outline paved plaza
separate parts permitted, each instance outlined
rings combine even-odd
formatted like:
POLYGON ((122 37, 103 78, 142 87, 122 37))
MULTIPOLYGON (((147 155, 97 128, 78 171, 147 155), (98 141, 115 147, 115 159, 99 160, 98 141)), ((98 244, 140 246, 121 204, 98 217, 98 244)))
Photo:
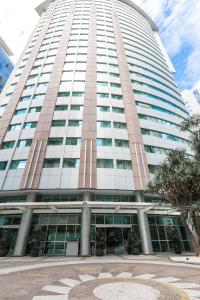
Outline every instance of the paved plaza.
POLYGON ((91 257, 87 258, 47 257, 32 258, 28 257, 16 258, 0 258, 0 299, 29 300, 91 300, 95 299, 106 300, 186 300, 190 299, 195 300, 200 299, 200 264, 191 264, 174 262, 166 256, 124 256, 91 257))

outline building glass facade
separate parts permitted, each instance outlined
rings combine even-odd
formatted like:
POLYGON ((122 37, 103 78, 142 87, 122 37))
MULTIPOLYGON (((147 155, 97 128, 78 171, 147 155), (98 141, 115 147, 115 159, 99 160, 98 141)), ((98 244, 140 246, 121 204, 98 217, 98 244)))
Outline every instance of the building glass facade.
POLYGON ((1 46, 1 42, 0 45, 0 94, 9 77, 14 67, 13 64, 5 50, 1 46))
POLYGON ((42 2, 36 10, 40 16, 40 21, 31 37, 23 54, 0 98, 1 115, 0 128, 0 178, 1 214, 3 218, 11 210, 21 215, 13 254, 19 256, 30 252, 28 239, 34 231, 42 232, 40 254, 66 254, 70 242, 79 240, 79 255, 96 255, 97 236, 102 236, 104 254, 113 253, 127 253, 130 235, 138 234, 140 252, 147 254, 172 250, 168 227, 174 227, 181 240, 183 251, 191 250, 188 238, 176 212, 172 213, 171 208, 167 203, 160 206, 161 199, 154 195, 144 195, 146 186, 160 162, 165 158, 169 150, 177 147, 186 148, 187 153, 192 154, 189 145, 189 133, 180 131, 180 123, 188 114, 175 83, 171 69, 158 43, 158 29, 151 19, 130 0, 60 0, 42 2), (168 224, 169 220, 176 220, 174 224, 168 224))

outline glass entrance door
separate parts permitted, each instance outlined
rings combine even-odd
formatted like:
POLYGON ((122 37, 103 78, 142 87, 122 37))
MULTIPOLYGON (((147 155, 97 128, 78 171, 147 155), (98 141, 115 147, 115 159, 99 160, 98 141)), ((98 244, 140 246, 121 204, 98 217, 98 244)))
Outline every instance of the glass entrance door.
POLYGON ((127 253, 128 239, 128 235, 130 231, 131 233, 131 228, 130 226, 124 227, 121 226, 117 227, 106 227, 100 226, 102 227, 96 227, 96 232, 97 230, 100 234, 100 235, 104 240, 104 242, 102 244, 104 248, 104 253, 105 255, 110 254, 123 254, 127 253))

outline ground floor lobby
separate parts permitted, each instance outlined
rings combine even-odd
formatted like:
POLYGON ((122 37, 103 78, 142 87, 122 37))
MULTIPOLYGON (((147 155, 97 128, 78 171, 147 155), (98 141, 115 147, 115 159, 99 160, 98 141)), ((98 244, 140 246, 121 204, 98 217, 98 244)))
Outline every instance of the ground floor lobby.
POLYGON ((35 201, 35 194, 31 193, 28 201, 24 202, 0 204, 1 208, 0 213, 0 234, 7 229, 11 238, 11 242, 9 255, 20 256, 29 255, 31 250, 30 240, 33 233, 40 233, 39 256, 52 255, 87 256, 118 254, 116 255, 132 254, 136 251, 141 254, 164 253, 174 253, 174 239, 175 235, 179 240, 182 252, 188 252, 192 250, 191 244, 185 228, 177 212, 169 213, 173 210, 169 207, 154 203, 149 203, 141 201, 141 197, 137 197, 137 201, 122 201, 118 202, 114 201, 94 201, 87 192, 83 201, 53 201, 49 202, 41 201, 35 201))

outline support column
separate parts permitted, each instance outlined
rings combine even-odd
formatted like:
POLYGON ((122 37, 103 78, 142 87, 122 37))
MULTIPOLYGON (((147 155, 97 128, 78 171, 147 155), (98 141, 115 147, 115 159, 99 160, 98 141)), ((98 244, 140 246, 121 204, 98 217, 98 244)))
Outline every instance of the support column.
MULTIPOLYGON (((144 209, 138 209, 138 220, 140 235, 141 239, 142 249, 143 254, 152 254, 153 252, 151 238, 149 227, 148 218, 146 213, 144 209)), ((144 192, 142 191, 137 191, 135 195, 136 199, 136 202, 144 202, 144 192)))
MULTIPOLYGON (((24 256, 26 252, 26 248, 29 234, 30 232, 32 221, 33 209, 31 208, 27 208, 25 212, 23 213, 19 229, 15 246, 13 256, 24 256)), ((27 197, 27 202, 35 202, 36 198, 36 193, 29 193, 27 197)))
POLYGON ((83 201, 86 202, 82 208, 82 214, 81 233, 81 242, 80 255, 83 256, 89 256, 91 255, 90 250, 90 233, 91 215, 91 210, 88 206, 87 208, 87 201, 91 201, 91 193, 89 192, 84 192, 83 197, 83 201))

